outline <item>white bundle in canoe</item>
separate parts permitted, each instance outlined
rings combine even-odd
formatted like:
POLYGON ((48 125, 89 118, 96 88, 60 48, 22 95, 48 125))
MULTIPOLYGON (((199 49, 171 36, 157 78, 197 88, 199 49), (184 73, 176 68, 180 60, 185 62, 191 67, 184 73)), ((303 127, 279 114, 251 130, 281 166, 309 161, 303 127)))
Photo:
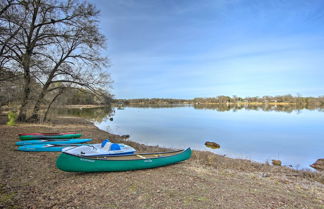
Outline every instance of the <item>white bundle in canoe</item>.
POLYGON ((86 144, 81 146, 75 147, 67 147, 62 150, 62 152, 69 154, 80 156, 89 156, 108 155, 119 155, 132 154, 136 151, 134 148, 124 144, 120 144, 112 143, 108 140, 106 139, 100 144, 86 144))

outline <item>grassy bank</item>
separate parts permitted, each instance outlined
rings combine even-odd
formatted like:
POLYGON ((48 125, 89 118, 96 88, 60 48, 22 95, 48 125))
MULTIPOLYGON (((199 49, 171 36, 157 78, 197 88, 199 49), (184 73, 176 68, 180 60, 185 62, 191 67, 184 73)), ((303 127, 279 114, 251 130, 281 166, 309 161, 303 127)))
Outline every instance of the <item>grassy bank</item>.
POLYGON ((283 167, 276 167, 244 160, 232 159, 206 152, 194 151, 191 159, 182 163, 170 166, 153 169, 113 173, 66 173, 55 168, 55 161, 58 153, 30 153, 14 151, 18 133, 25 132, 58 132, 74 131, 83 133, 85 138, 93 138, 95 143, 99 143, 102 139, 109 138, 115 142, 122 142, 132 146, 141 152, 162 151, 167 149, 156 147, 151 147, 129 141, 120 136, 101 131, 92 124, 80 118, 62 117, 45 124, 18 124, 12 127, 4 125, 5 120, 2 116, 0 128, 1 155, 0 168, 1 181, 0 190, 0 208, 323 208, 324 202, 324 174, 317 172, 298 171, 283 167))

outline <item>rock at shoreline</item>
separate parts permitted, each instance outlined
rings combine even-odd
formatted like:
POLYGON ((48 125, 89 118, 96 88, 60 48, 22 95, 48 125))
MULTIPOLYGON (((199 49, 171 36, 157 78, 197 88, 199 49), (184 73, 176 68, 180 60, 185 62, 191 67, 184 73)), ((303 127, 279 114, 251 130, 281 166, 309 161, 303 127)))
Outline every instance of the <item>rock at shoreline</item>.
POLYGON ((309 166, 311 166, 311 167, 320 171, 324 171, 324 158, 320 159, 319 158, 316 162, 309 166))
POLYGON ((206 143, 205 141, 205 146, 212 149, 219 149, 220 147, 220 145, 214 142, 211 142, 207 141, 206 143))
POLYGON ((279 160, 272 160, 272 165, 277 166, 281 166, 282 164, 283 163, 279 160))
POLYGON ((126 139, 127 139, 131 136, 129 135, 121 135, 121 138, 126 139))

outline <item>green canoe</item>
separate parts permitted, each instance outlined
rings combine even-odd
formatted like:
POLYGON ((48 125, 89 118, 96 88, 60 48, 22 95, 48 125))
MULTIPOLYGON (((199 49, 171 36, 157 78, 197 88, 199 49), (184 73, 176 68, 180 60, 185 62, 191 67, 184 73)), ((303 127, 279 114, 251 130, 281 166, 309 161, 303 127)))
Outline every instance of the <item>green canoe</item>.
POLYGON ((82 136, 83 135, 73 132, 69 132, 71 133, 29 133, 19 134, 19 139, 21 140, 25 140, 42 139, 67 139, 78 138, 82 136))
POLYGON ((157 167, 164 166, 172 164, 189 159, 191 156, 191 149, 187 148, 189 149, 176 151, 159 153, 145 153, 128 155, 118 156, 103 156, 85 157, 68 154, 63 152, 57 159, 56 164, 57 168, 64 171, 71 172, 95 172, 118 171, 123 171, 144 169, 157 167))

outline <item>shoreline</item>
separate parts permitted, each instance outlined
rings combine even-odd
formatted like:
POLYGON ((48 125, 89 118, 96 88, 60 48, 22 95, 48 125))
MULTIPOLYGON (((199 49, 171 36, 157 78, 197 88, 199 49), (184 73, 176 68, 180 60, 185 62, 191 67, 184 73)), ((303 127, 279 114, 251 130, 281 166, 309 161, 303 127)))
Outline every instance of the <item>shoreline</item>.
POLYGON ((193 150, 192 158, 182 163, 169 166, 146 170, 111 173, 92 173, 86 174, 66 173, 55 168, 55 159, 59 153, 31 153, 14 151, 17 132, 41 132, 74 131, 82 133, 84 138, 94 138, 93 143, 98 143, 105 138, 109 138, 114 142, 127 144, 142 152, 149 152, 166 151, 170 149, 153 146, 149 146, 130 141, 125 137, 109 133, 99 129, 93 123, 77 117, 60 117, 51 121, 51 123, 37 124, 22 123, 12 127, 0 123, 0 139, 2 143, 0 170, 2 181, 0 185, 0 207, 9 208, 42 208, 46 207, 55 208, 122 208, 177 208, 213 208, 217 207, 224 208, 276 208, 280 207, 297 208, 317 208, 324 204, 324 172, 299 171, 284 167, 273 166, 240 159, 232 159, 209 152, 193 150), (102 199, 108 200, 103 204, 102 199))
MULTIPOLYGON (((165 105, 169 104, 170 105, 234 105, 241 106, 250 105, 254 106, 254 105, 258 106, 258 105, 262 106, 265 105, 278 106, 276 105, 281 106, 298 105, 298 103, 288 102, 193 102, 177 103, 173 103, 163 102, 157 103, 139 102, 130 102, 125 105, 165 105)), ((112 103, 116 105, 118 103, 112 103)))

